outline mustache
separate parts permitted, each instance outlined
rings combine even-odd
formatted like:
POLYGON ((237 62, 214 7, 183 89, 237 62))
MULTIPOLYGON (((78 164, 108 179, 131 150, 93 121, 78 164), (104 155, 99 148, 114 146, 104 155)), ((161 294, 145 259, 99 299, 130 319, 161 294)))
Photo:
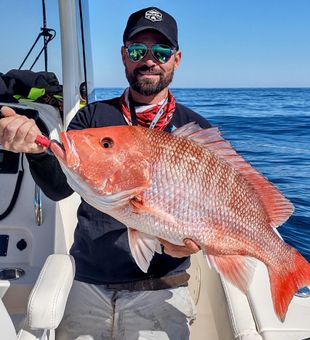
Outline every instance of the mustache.
POLYGON ((162 75, 162 71, 160 70, 154 70, 156 69, 152 66, 153 67, 146 66, 148 65, 144 65, 140 67, 135 69, 134 71, 134 75, 136 76, 140 73, 138 72, 147 72, 151 74, 162 75))

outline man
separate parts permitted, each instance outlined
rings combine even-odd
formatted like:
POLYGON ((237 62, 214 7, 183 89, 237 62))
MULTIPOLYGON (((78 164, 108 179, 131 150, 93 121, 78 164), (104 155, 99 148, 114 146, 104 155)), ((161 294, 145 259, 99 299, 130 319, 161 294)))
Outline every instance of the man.
MULTIPOLYGON (((147 273, 143 273, 136 264, 130 253, 126 227, 111 217, 98 211, 82 200, 78 213, 78 224, 75 232, 74 243, 70 251, 76 261, 76 277, 68 301, 64 318, 57 332, 57 340, 86 339, 171 339, 180 340, 189 338, 189 324, 194 318, 194 307, 187 288, 188 276, 185 271, 189 266, 189 256, 200 249, 192 240, 184 240, 185 246, 175 246, 163 240, 164 253, 155 255, 147 273)), ((124 47, 120 50, 129 86, 121 97, 90 104, 79 111, 69 125, 69 129, 79 129, 115 125, 138 124, 152 128, 169 131, 194 120, 202 127, 210 127, 209 123, 203 118, 183 105, 177 104, 168 87, 181 60, 181 54, 178 43, 177 25, 173 17, 158 8, 146 8, 132 14, 129 18, 123 36, 124 47)), ((59 200, 72 194, 72 190, 68 185, 56 158, 45 153, 43 149, 34 143, 35 138, 40 132, 34 122, 17 115, 10 108, 5 108, 1 110, 6 117, 0 121, 0 143, 8 150, 26 152, 33 178, 49 198, 59 200)))

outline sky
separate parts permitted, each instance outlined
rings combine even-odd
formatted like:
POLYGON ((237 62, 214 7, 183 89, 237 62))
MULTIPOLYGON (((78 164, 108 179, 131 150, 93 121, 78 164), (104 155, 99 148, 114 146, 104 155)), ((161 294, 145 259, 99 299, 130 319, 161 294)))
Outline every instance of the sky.
MULTIPOLYGON (((132 1, 124 0, 89 0, 89 8, 91 24, 91 39, 93 52, 94 80, 95 87, 125 87, 127 83, 120 55, 123 31, 128 17, 132 12, 145 7, 156 6, 172 14, 177 19, 179 30, 179 43, 182 54, 181 64, 174 77, 173 87, 294 87, 310 87, 310 0, 163 0, 159 1, 139 0, 132 1)), ((41 19, 36 20, 36 14, 41 14, 41 0, 0 0, 0 13, 13 11, 14 15, 2 15, 0 26, 1 31, 0 40, 1 45, 0 72, 4 73, 13 68, 17 68, 39 32, 41 25, 41 19), (12 42, 18 40, 18 46, 11 50, 12 42), (26 25, 21 23, 25 18, 29 19, 26 25)), ((57 0, 46 0, 48 26, 58 28, 54 6, 57 0)), ((49 63, 51 70, 57 70, 58 53, 51 45, 49 63)), ((58 35, 51 44, 57 44, 58 35)))

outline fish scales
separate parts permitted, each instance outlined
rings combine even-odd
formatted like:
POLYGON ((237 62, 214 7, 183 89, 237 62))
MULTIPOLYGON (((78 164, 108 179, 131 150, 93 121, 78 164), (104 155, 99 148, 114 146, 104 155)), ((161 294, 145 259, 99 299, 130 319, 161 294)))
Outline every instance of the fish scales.
MULTIPOLYGON (((153 136, 147 129, 145 133, 150 137, 149 142, 154 153, 153 160, 154 164, 166 164, 166 173, 161 173, 156 165, 153 168, 152 181, 158 179, 160 183, 154 183, 150 189, 146 190, 145 195, 146 204, 157 206, 168 209, 168 213, 173 215, 176 219, 176 224, 170 228, 173 235, 182 230, 181 239, 195 235, 194 240, 202 246, 212 242, 228 231, 219 231, 214 233, 214 225, 222 225, 232 230, 236 237, 232 238, 232 246, 236 247, 236 242, 241 236, 235 232, 247 230, 243 224, 247 216, 247 225, 255 224, 262 214, 261 209, 256 209, 260 202, 255 200, 252 195, 248 195, 247 182, 242 181, 245 187, 244 191, 238 183, 242 179, 235 170, 224 163, 207 150, 186 139, 176 139, 167 134, 160 147, 153 136), (154 200, 153 187, 162 189, 157 196, 159 201, 154 200), (165 146, 172 140, 172 148, 167 149, 165 146), (183 202, 187 202, 188 209, 182 209, 183 202), (171 188, 167 197, 167 187, 171 188), (238 227, 237 220, 243 227, 238 227), (199 212, 199 216, 195 216, 195 212, 199 212), (208 219, 202 218, 208 215, 208 219), (233 208, 238 206, 238 210, 233 208), (180 229, 180 225, 185 226, 180 229), (236 227, 232 228, 233 223, 236 227)), ((223 253, 228 253, 227 247, 225 243, 223 253)), ((248 233, 252 232, 253 228, 248 228, 248 233)), ((147 232, 151 230, 141 230, 147 232)), ((159 235, 167 237, 169 235, 159 235)))

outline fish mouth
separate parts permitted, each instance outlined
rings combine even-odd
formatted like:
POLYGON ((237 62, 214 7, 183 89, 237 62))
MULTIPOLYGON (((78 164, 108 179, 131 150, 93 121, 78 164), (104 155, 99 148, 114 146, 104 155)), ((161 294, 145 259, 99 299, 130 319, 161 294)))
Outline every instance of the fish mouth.
POLYGON ((74 168, 79 165, 79 158, 76 151, 73 141, 71 140, 69 136, 66 132, 62 132, 61 134, 61 138, 62 144, 60 142, 53 140, 51 144, 50 148, 56 157, 59 161, 65 164, 70 168, 74 168))
POLYGON ((50 149, 54 152, 52 153, 56 153, 53 151, 56 149, 58 150, 56 151, 59 156, 59 157, 64 158, 65 156, 65 152, 64 145, 60 142, 58 140, 52 139, 51 142, 50 149), (53 144, 53 148, 52 146, 53 144))
POLYGON ((59 142, 55 140, 52 140, 51 143, 50 148, 53 153, 57 158, 63 160, 64 162, 66 158, 66 154, 64 145, 59 142))

